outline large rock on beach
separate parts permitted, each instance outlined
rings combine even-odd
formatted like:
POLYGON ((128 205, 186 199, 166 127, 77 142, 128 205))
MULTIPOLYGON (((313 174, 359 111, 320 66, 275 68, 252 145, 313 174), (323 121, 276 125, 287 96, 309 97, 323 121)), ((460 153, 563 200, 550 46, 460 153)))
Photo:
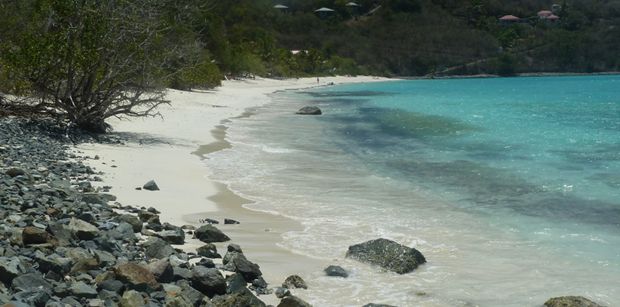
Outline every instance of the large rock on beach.
POLYGON ((292 296, 287 296, 283 298, 279 304, 278 303, 277 307, 312 307, 312 305, 311 305, 300 298, 295 296, 290 295, 292 296))
POLYGON ((195 266, 192 270, 192 286, 196 289, 204 294, 209 297, 212 297, 216 295, 221 295, 226 293, 226 282, 224 278, 218 269, 212 268, 208 268, 201 266, 195 266))
POLYGON ((221 254, 217 253, 217 249, 215 245, 211 243, 208 243, 196 249, 198 255, 203 257, 212 258, 221 258, 221 254))
POLYGON ((206 243, 221 242, 225 242, 231 239, 221 231, 215 227, 209 224, 202 226, 194 231, 194 236, 201 241, 206 243))
POLYGON ((0 257, 0 280, 6 285, 10 285, 14 278, 25 272, 25 268, 21 262, 17 257, 12 258, 4 257, 0 257))
POLYGON ((301 115, 321 115, 322 113, 321 109, 315 106, 305 106, 296 112, 296 114, 301 115))
POLYGON ((149 259, 160 259, 167 258, 171 255, 175 254, 176 252, 172 246, 167 242, 160 238, 154 237, 144 243, 145 249, 145 256, 149 259))
POLYGON ((424 256, 418 250, 400 244, 390 240, 381 238, 350 246, 346 254, 346 257, 370 264, 379 266, 385 269, 401 274, 409 273, 414 270, 420 265, 426 262, 424 256))
POLYGON ((586 298, 579 296, 565 296, 563 297, 557 297, 547 300, 544 304, 545 307, 605 307, 598 304, 586 298))
POLYGON ((138 264, 129 262, 115 267, 114 272, 118 280, 124 283, 128 288, 133 289, 139 291, 145 291, 149 292, 160 289, 161 285, 157 281, 154 275, 149 270, 142 266, 138 264))
POLYGON ((158 186, 154 180, 151 180, 144 184, 142 188, 146 190, 153 191, 155 191, 160 190, 158 186))

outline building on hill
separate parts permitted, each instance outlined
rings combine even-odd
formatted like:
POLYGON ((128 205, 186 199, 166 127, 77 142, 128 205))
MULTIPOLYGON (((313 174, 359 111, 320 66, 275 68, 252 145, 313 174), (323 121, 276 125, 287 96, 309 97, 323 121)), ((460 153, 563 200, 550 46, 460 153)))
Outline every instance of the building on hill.
POLYGON ((335 12, 335 10, 329 8, 323 7, 320 8, 314 11, 321 19, 326 18, 334 14, 335 12))
POLYGON ((521 18, 518 17, 513 15, 505 15, 499 18, 499 23, 502 25, 510 25, 515 24, 521 22, 521 18))

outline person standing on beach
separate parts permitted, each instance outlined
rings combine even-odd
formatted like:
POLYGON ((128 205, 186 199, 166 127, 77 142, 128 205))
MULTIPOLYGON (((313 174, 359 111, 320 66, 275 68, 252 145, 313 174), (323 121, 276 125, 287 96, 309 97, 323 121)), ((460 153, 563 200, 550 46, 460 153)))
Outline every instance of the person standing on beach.
POLYGON ((317 77, 317 84, 319 84, 319 77, 317 77))

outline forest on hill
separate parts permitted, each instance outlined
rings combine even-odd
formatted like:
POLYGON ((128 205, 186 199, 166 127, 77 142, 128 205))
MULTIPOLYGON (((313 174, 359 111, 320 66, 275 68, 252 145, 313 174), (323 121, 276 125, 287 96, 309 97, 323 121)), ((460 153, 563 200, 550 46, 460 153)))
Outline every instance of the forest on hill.
POLYGON ((367 74, 397 76, 492 74, 507 75, 528 72, 599 72, 620 70, 620 0, 511 0, 356 0, 352 6, 348 0, 153 0, 1 0, 0 8, 0 91, 17 93, 44 86, 41 81, 81 70, 102 68, 102 61, 123 68, 139 63, 139 69, 125 72, 126 77, 142 79, 131 81, 183 89, 216 85, 226 76, 257 75, 271 77, 291 77, 339 74, 367 74), (558 21, 539 19, 537 12, 551 9, 554 3, 558 21), (502 23, 498 18, 504 15, 514 15, 521 18, 520 22, 502 23), (321 13, 314 11, 323 7, 334 10, 321 13))
POLYGON ((105 121, 109 117, 155 115, 157 106, 165 102, 165 88, 186 89, 210 88, 217 85, 225 78, 260 76, 275 78, 334 75, 428 76, 491 74, 506 76, 535 72, 569 72, 582 73, 620 71, 620 0, 528 0, 355 0, 234 0, 0 0, 0 114, 40 114, 54 117, 86 130, 104 132, 109 128, 105 121))

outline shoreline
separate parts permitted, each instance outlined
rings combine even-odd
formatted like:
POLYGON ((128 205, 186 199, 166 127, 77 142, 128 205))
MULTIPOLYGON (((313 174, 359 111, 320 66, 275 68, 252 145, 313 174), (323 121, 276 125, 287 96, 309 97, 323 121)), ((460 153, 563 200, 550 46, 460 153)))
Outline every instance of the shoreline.
MULTIPOLYGON (((224 81, 222 86, 212 91, 196 92, 169 91, 167 98, 172 104, 161 107, 162 118, 138 118, 128 121, 115 119, 111 122, 116 134, 127 140, 124 145, 80 144, 74 148, 83 155, 100 156, 99 160, 89 160, 89 166, 103 172, 101 186, 112 186, 111 191, 122 205, 153 207, 161 212, 161 220, 177 225, 191 224, 199 227, 203 218, 215 218, 221 223, 215 226, 230 236, 232 241, 217 245, 219 251, 229 243, 242 245, 249 260, 259 264, 268 283, 273 286, 281 284, 287 276, 323 269, 324 262, 299 255, 278 246, 283 232, 302 228, 302 225, 286 217, 248 209, 243 206, 249 201, 229 190, 226 184, 209 179, 207 166, 201 160, 209 153, 232 147, 225 139, 226 128, 231 119, 250 116, 250 109, 266 105, 271 101, 270 94, 280 91, 305 89, 339 84, 389 81, 394 79, 374 77, 322 77, 318 86, 315 78, 276 80, 265 79, 224 81), (150 180, 155 180, 161 190, 153 192, 137 189, 150 180), (236 225, 224 225, 223 218, 230 218, 242 222, 236 225)), ((174 246, 190 253, 203 244, 195 239, 187 238, 184 245, 174 246)), ((277 303, 276 296, 263 294, 260 299, 269 304, 277 303)), ((304 299, 303 291, 297 294, 304 299)))

